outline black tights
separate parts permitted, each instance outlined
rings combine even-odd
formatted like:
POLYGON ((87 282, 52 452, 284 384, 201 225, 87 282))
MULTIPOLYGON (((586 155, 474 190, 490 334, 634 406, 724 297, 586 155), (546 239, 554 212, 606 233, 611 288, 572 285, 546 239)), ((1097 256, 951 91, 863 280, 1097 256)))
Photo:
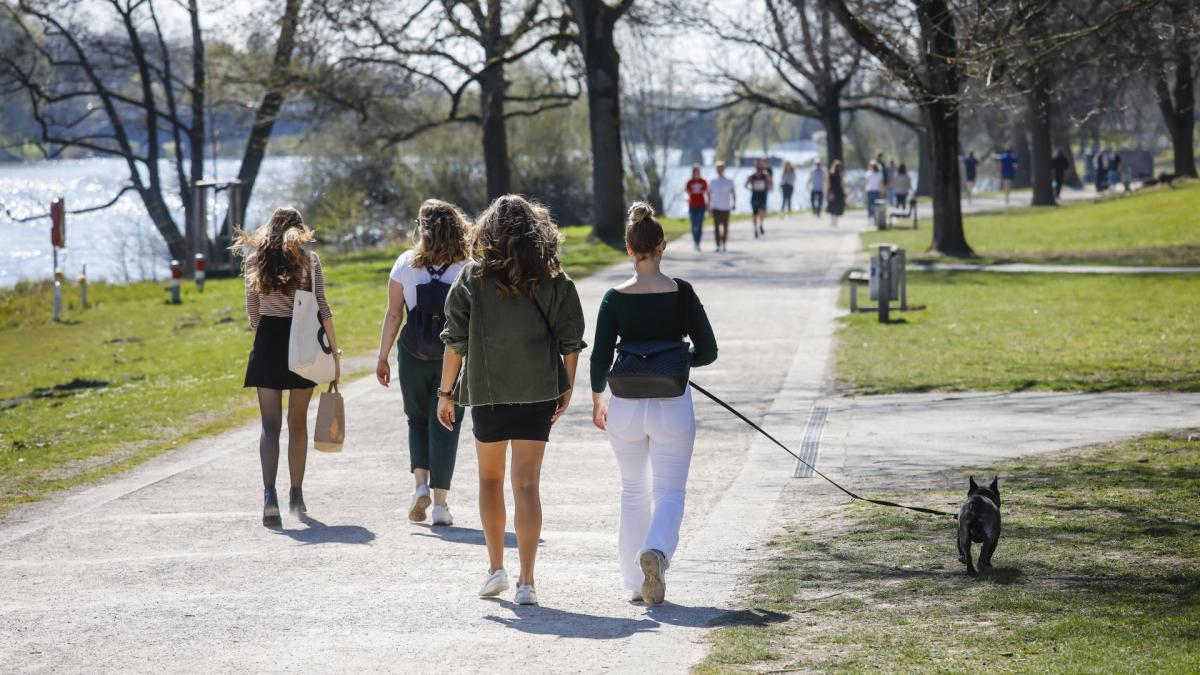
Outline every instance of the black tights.
MULTIPOLYGON (((278 469, 283 411, 282 406, 283 390, 257 388, 262 424, 259 448, 264 487, 274 488, 278 469)), ((289 474, 291 487, 301 487, 304 477, 307 448, 307 409, 313 393, 312 389, 289 389, 288 406, 288 452, 289 474)))

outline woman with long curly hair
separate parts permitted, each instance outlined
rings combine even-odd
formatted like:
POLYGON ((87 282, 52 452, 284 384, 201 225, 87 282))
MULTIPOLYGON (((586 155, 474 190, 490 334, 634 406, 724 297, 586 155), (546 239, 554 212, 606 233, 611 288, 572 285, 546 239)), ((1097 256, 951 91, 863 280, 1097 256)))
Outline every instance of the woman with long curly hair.
POLYGON ((520 571, 515 599, 518 604, 538 604, 534 584, 534 566, 542 521, 539 487, 542 461, 552 425, 569 406, 580 351, 585 347, 583 314, 576 288, 559 263, 560 234, 545 208, 513 194, 499 197, 478 217, 472 238, 473 261, 468 262, 452 286, 446 304, 446 326, 441 337, 446 344, 437 415, 445 428, 452 429, 460 416, 455 404, 470 406, 479 465, 479 508, 490 564, 480 597, 497 596, 510 586, 504 566, 505 510, 503 491, 507 447, 512 444, 512 481, 520 571))
POLYGON ((289 511, 298 518, 307 512, 302 492, 308 442, 306 416, 315 384, 288 369, 288 356, 294 294, 298 289, 312 289, 318 304, 318 314, 335 357, 335 383, 340 377, 340 357, 331 312, 326 301, 324 277, 320 259, 304 247, 314 239, 296 208, 284 207, 276 210, 266 224, 253 233, 239 232, 230 250, 242 256, 248 320, 255 335, 243 385, 257 389, 262 425, 259 446, 264 491, 263 524, 268 527, 280 527, 282 523, 275 484, 279 458, 283 392, 288 390, 288 460, 290 480, 289 511))
POLYGON ((447 502, 456 459, 462 408, 456 410, 455 423, 451 429, 443 428, 436 417, 437 393, 443 366, 444 346, 439 336, 444 327, 444 303, 451 284, 468 260, 468 219, 456 206, 437 199, 429 199, 420 206, 414 229, 415 247, 400 255, 391 271, 388 287, 388 305, 383 324, 376 373, 378 382, 387 388, 392 377, 387 355, 395 343, 398 355, 398 373, 408 427, 410 469, 416 483, 407 514, 412 522, 423 522, 433 497, 432 525, 447 526, 454 524, 447 502), (409 318, 400 330, 406 312, 409 318))

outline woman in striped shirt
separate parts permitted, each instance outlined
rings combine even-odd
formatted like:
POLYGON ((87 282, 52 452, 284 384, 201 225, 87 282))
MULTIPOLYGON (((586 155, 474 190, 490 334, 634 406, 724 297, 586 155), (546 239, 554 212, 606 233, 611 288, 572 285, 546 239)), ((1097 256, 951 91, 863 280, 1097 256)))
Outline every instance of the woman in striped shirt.
POLYGON ((297 289, 311 289, 316 297, 320 319, 335 357, 335 383, 340 379, 340 357, 330 309, 326 302, 323 272, 319 258, 303 248, 314 239, 297 209, 286 207, 276 210, 268 222, 252 234, 240 232, 232 249, 243 257, 247 316, 255 336, 243 386, 257 388, 262 424, 259 447, 264 487, 263 525, 269 527, 281 527, 281 520, 275 485, 280 449, 283 391, 288 389, 288 458, 290 479, 289 510, 297 519, 306 512, 302 491, 308 441, 305 417, 315 384, 288 369, 288 354, 294 295, 297 289))

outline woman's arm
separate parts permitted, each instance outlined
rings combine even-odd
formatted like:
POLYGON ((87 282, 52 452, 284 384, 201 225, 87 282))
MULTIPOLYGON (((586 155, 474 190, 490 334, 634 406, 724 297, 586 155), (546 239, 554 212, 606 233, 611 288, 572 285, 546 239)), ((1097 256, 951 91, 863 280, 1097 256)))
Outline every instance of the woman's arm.
POLYGON ((558 420, 566 411, 570 403, 572 397, 577 368, 579 357, 579 351, 562 356, 566 371, 569 385, 567 391, 560 395, 558 399, 558 406, 551 419, 552 424, 558 420))
POLYGON ((321 322, 324 328, 335 359, 335 375, 332 383, 338 383, 340 380, 340 362, 341 352, 337 346, 337 342, 332 315, 322 319, 321 322))
POLYGON ((463 361, 463 357, 448 345, 444 349, 443 365, 440 388, 437 393, 438 397, 437 417, 442 425, 449 430, 453 431, 456 420, 455 403, 450 395, 458 378, 463 361))
POLYGON ((258 293, 252 290, 247 280, 245 291, 245 303, 248 320, 251 330, 256 330, 261 318, 260 307, 260 299, 258 293))
POLYGON ((390 365, 388 361, 388 356, 401 326, 406 308, 403 285, 393 279, 389 279, 388 290, 388 304, 382 326, 380 346, 378 354, 376 375, 380 384, 387 387, 390 381, 390 365))
POLYGON ((691 367, 701 367, 713 363, 717 358, 717 343, 710 323, 703 306, 700 302, 698 297, 693 294, 691 324, 689 331, 689 335, 692 339, 691 367))

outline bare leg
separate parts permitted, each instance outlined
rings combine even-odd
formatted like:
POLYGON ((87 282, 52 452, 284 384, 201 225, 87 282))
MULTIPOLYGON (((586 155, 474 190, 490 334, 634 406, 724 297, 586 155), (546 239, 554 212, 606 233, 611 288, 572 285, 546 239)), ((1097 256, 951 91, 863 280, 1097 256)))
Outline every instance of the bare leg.
POLYGON ((448 490, 439 488, 435 488, 433 491, 435 504, 441 506, 447 506, 447 500, 448 490))
POLYGON ((546 443, 540 441, 514 440, 511 481, 515 505, 515 523, 521 567, 518 584, 533 584, 536 556, 542 525, 542 513, 540 497, 540 481, 541 469, 546 443))
POLYGON ((489 573, 504 567, 504 547, 506 516, 503 491, 507 442, 483 443, 476 441, 479 470, 479 505, 480 517, 490 564, 489 573))
POLYGON ((279 440, 282 423, 282 390, 259 388, 257 390, 262 426, 260 437, 259 449, 263 483, 265 488, 274 488, 277 474, 280 449, 279 440))
POLYGON ((413 469, 412 473, 417 487, 429 484, 430 471, 427 469, 416 468, 418 469, 413 469))
POLYGON ((288 450, 289 471, 291 487, 295 488, 302 487, 305 472, 308 440, 307 431, 307 410, 313 393, 311 389, 294 389, 289 391, 288 414, 289 445, 288 450))

